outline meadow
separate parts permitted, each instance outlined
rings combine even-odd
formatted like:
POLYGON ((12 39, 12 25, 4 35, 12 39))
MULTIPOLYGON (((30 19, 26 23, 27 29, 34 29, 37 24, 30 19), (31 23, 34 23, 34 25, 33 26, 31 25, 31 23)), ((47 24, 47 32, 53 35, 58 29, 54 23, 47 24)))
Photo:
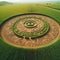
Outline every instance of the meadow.
MULTIPOLYGON (((1 25, 4 21, 10 17, 14 16, 15 15, 27 13, 37 13, 42 14, 48 16, 52 18, 60 25, 60 4, 55 4, 57 3, 53 4, 49 3, 51 4, 15 4, 9 5, 11 4, 7 5, 0 6, 0 27, 1 25)), ((0 60, 24 60, 26 56, 28 58, 25 60, 30 60, 25 54, 24 56, 24 52, 26 55, 25 50, 13 47, 9 45, 2 41, 4 40, 0 39, 0 60), (24 51, 23 53, 21 52, 24 51)), ((38 51, 41 55, 38 54, 38 56, 40 56, 40 58, 38 57, 36 58, 35 58, 31 56, 32 58, 32 60, 37 60, 37 59, 38 58, 38 60, 40 60, 40 59, 43 60, 60 60, 60 37, 56 43, 51 45, 52 46, 48 46, 47 48, 40 49, 40 51, 38 49, 37 53, 38 51), (40 52, 41 50, 43 52, 40 52), (45 53, 44 55, 42 54, 45 53)), ((28 51, 26 51, 27 53, 28 55, 28 51)), ((34 53, 33 55, 35 55, 34 53)))

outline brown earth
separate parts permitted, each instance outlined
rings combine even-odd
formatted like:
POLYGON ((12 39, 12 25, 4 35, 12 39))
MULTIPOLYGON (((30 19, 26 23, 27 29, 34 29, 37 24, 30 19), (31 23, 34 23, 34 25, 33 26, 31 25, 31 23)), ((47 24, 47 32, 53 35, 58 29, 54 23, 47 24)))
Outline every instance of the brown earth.
MULTIPOLYGON (((36 48, 46 46, 55 42, 55 40, 56 42, 60 35, 60 27, 58 23, 52 19, 48 17, 40 15, 22 15, 24 16, 19 16, 7 21, 2 27, 1 30, 1 35, 4 41, 9 44, 17 47, 30 48, 34 48, 35 47, 36 48), (12 26, 15 22, 21 18, 22 18, 27 16, 36 16, 40 18, 44 18, 49 24, 50 26, 50 30, 47 34, 42 37, 34 39, 33 38, 32 40, 30 36, 29 39, 25 39, 25 36, 22 38, 19 37, 14 34, 12 30, 12 26)), ((21 30, 21 31, 28 32, 35 31, 41 29, 42 25, 43 27, 43 22, 39 21, 36 20, 37 24, 39 24, 37 28, 35 29, 30 30, 30 29, 25 28, 22 23, 24 22, 19 22, 19 24, 18 23, 17 28, 21 30), (19 25, 20 23, 22 25, 19 25), (40 22, 42 23, 39 23, 40 22)), ((34 20, 34 19, 33 18, 33 20, 34 20)))

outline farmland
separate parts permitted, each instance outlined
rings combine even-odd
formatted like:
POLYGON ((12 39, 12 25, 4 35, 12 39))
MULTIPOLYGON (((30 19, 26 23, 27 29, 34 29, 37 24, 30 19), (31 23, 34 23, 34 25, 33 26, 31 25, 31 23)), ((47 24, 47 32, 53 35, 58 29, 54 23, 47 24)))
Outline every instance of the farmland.
MULTIPOLYGON (((0 27, 1 25, 4 21, 10 17, 20 14, 29 13, 35 13, 42 14, 46 16, 51 17, 53 19, 60 25, 60 4, 11 4, 13 5, 8 5, 0 6, 0 27)), ((37 52, 39 52, 38 55, 40 57, 33 58, 35 57, 31 56, 30 52, 29 54, 28 51, 29 53, 28 49, 27 51, 24 49, 25 50, 17 48, 9 45, 4 42, 3 43, 3 39, 0 39, 0 60, 25 60, 26 57, 26 60, 31 60, 31 59, 29 59, 30 58, 26 56, 30 54, 30 57, 33 59, 32 60, 40 60, 40 59, 43 60, 60 60, 60 39, 59 37, 57 42, 55 42, 55 44, 50 45, 52 46, 47 46, 47 48, 43 48, 39 50, 41 51, 38 50, 37 52)), ((32 55, 33 55, 36 56, 35 53, 34 54, 32 50, 32 52, 33 54, 32 55)))

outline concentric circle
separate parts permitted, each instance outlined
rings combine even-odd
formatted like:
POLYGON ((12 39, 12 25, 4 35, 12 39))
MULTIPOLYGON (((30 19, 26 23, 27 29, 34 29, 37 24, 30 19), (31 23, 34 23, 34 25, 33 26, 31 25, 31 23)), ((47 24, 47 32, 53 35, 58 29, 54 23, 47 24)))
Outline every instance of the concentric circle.
POLYGON ((56 40, 57 42, 58 37, 59 39, 60 33, 60 28, 59 30, 60 27, 58 23, 53 19, 44 15, 37 14, 33 13, 35 14, 31 13, 29 13, 27 14, 19 15, 11 18, 6 21, 1 27, 1 36, 3 40, 4 41, 9 44, 16 47, 23 48, 38 48, 47 46, 55 42, 56 40))
POLYGON ((14 23, 12 28, 14 33, 15 34, 20 37, 23 38, 24 35, 26 39, 27 37, 29 40, 29 37, 33 38, 37 38, 42 36, 46 34, 49 30, 49 23, 48 25, 47 21, 44 20, 44 19, 36 17, 37 16, 31 17, 27 16, 27 18, 25 15, 25 17, 18 20, 14 23), (24 28, 22 31, 21 28, 24 28), (38 24, 39 21, 40 24, 38 24), (23 30, 24 30, 24 31, 23 32, 23 30), (30 30, 30 31, 29 32, 29 30, 30 30), (32 31, 33 30, 35 31, 32 31))
POLYGON ((24 22, 25 27, 29 28, 33 28, 38 26, 37 25, 35 21, 31 20, 28 20, 24 22))

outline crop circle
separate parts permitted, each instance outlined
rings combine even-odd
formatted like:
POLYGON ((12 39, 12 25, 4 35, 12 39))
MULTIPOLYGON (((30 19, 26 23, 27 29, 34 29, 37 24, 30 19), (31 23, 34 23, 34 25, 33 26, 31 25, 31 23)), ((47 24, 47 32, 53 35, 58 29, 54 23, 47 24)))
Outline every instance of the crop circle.
POLYGON ((18 20, 13 24, 12 30, 13 30, 14 34, 15 34, 20 37, 23 38, 23 36, 25 36, 25 38, 28 38, 29 39, 30 36, 31 38, 37 38, 37 37, 40 37, 42 36, 45 34, 49 31, 49 24, 44 19, 38 18, 37 17, 30 17, 28 18, 28 17, 25 17, 18 20), (21 27, 25 29, 25 31, 20 30, 20 27, 17 26, 21 25, 21 23, 24 24, 21 27), (32 31, 34 29, 35 30, 36 29, 39 29, 35 31, 32 31), (38 22, 38 19, 40 24, 37 23, 38 22), (39 27, 41 27, 41 28, 38 28, 38 25, 39 25, 39 27), (28 29, 30 29, 30 31, 27 31, 28 29), (42 25, 42 26, 40 26, 40 25, 42 25), (41 24, 42 21, 42 24, 41 24), (33 20, 34 19, 34 20, 33 20), (43 24, 43 25, 42 24, 43 24))
POLYGON ((49 45, 55 42, 55 40, 56 42, 60 35, 60 29, 58 28, 60 28, 59 24, 55 21, 53 21, 55 20, 47 16, 39 14, 31 13, 27 13, 29 14, 24 14, 16 16, 13 17, 4 22, 4 23, 1 27, 1 33, 0 31, 1 35, 1 36, 3 40, 4 41, 9 44, 16 47, 23 48, 35 48, 44 47, 49 45))

